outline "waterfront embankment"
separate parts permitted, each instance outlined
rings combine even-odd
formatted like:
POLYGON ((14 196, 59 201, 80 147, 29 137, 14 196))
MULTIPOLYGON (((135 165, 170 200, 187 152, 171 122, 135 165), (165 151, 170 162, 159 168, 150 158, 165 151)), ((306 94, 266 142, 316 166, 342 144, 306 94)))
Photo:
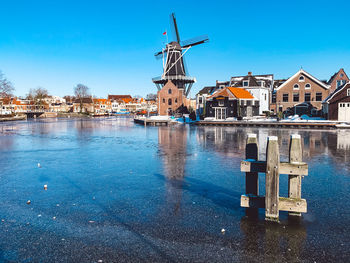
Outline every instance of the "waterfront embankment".
POLYGON ((15 121, 21 120, 25 120, 26 119, 26 115, 15 115, 17 116, 1 117, 0 118, 0 122, 15 121))

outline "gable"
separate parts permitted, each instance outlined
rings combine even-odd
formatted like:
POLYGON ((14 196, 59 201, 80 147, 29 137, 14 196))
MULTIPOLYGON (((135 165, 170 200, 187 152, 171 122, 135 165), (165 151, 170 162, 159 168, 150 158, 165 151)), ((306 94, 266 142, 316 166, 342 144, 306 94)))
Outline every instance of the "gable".
POLYGON ((282 84, 278 87, 277 87, 276 91, 278 91, 286 87, 290 88, 291 86, 293 89, 294 84, 298 84, 300 89, 301 88, 300 86, 303 85, 307 84, 308 82, 311 84, 311 88, 313 84, 325 90, 327 90, 331 87, 330 86, 324 83, 302 69, 299 71, 282 84), (302 76, 306 79, 303 81, 299 81, 300 76, 302 76))

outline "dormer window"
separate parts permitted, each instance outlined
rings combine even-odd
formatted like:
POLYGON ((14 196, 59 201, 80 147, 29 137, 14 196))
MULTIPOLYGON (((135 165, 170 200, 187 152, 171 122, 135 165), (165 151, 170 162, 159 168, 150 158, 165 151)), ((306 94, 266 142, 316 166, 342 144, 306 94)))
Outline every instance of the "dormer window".
POLYGON ((249 81, 248 80, 244 80, 246 81, 243 81, 243 87, 247 87, 249 85, 249 81))
POLYGON ((299 85, 297 84, 296 83, 293 87, 294 90, 298 90, 299 89, 299 85))
POLYGON ((311 85, 312 84, 308 83, 305 85, 305 89, 311 89, 311 85))
POLYGON ((301 75, 299 78, 299 80, 300 82, 304 82, 305 80, 304 76, 301 75))

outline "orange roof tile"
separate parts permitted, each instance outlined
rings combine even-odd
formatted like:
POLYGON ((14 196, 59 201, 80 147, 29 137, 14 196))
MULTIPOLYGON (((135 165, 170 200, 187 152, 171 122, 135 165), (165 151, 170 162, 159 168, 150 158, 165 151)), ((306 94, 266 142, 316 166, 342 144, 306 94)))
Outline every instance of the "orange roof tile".
POLYGON ((230 91, 236 98, 241 99, 254 99, 254 97, 246 90, 242 88, 231 87, 227 87, 228 91, 229 89, 230 91))

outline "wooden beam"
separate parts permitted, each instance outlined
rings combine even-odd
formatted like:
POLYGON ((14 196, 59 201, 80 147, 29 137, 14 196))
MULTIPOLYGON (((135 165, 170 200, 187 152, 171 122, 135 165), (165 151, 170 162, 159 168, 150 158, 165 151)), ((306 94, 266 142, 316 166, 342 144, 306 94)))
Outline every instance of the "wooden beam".
MULTIPOLYGON (((255 161, 258 160, 258 150, 257 135, 255 134, 248 134, 247 140, 246 143, 246 159, 251 159, 255 161)), ((257 195, 259 194, 259 189, 258 172, 246 172, 246 194, 250 194, 257 195)), ((246 211, 246 215, 250 217, 258 217, 258 209, 256 208, 247 208, 246 211)))
MULTIPOLYGON (((293 134, 290 138, 289 157, 289 162, 292 163, 298 163, 302 162, 302 151, 301 140, 301 136, 297 134, 293 134)), ((290 198, 294 198, 301 199, 301 178, 300 176, 296 176, 292 173, 289 173, 288 184, 288 197, 290 198)), ((292 212, 288 214, 294 216, 301 216, 301 213, 294 213, 292 212)))
MULTIPOLYGON (((303 162, 296 163, 280 162, 280 174, 285 174, 298 175, 307 176, 308 174, 308 164, 303 162)), ((248 159, 241 161, 241 172, 256 172, 265 173, 266 171, 266 162, 264 161, 256 161, 251 159, 248 159)))
POLYGON ((278 221, 279 219, 279 168, 280 160, 278 140, 277 136, 269 136, 268 139, 266 153, 266 163, 265 196, 265 220, 272 221, 278 221))
MULTIPOLYGON (((283 211, 301 213, 306 213, 307 211, 307 203, 305 199, 279 197, 279 204, 278 209, 279 211, 283 211)), ((245 207, 246 208, 250 207, 261 208, 265 208, 265 197, 263 196, 246 195, 242 195, 241 198, 241 207, 245 207)))

